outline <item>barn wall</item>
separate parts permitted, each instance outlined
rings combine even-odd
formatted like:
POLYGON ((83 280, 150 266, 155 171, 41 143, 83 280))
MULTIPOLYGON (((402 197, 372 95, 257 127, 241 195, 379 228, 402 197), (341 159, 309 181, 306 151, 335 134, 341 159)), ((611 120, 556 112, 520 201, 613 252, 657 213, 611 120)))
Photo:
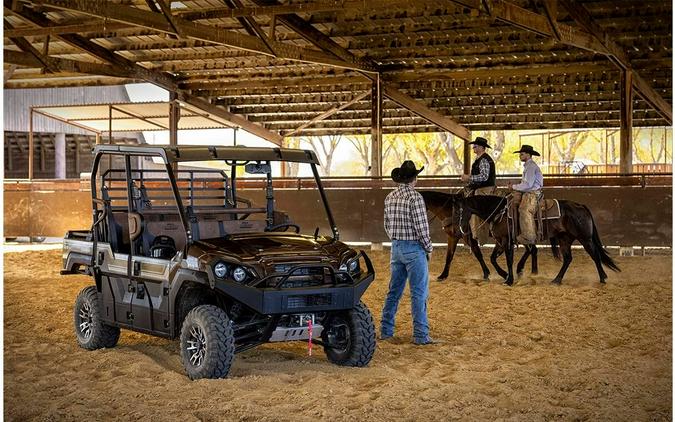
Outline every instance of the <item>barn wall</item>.
MULTIPOLYGON (((544 189, 546 197, 573 200, 587 205, 592 212, 605 245, 672 246, 672 186, 585 186, 544 189)), ((91 224, 90 195, 87 185, 78 181, 64 182, 5 182, 5 195, 4 224, 5 236, 63 236, 67 230, 88 228, 91 224)), ((327 194, 342 240, 382 242, 388 241, 383 228, 383 200, 390 189, 352 189, 327 189, 327 194)), ((277 208, 289 212, 293 220, 300 225, 305 233, 311 233, 319 226, 321 234, 331 232, 317 191, 309 189, 276 189, 277 208)), ((239 194, 259 204, 264 203, 264 191, 260 188, 239 190, 239 194)), ((433 242, 442 242, 446 239, 439 223, 435 221, 431 225, 433 242)))

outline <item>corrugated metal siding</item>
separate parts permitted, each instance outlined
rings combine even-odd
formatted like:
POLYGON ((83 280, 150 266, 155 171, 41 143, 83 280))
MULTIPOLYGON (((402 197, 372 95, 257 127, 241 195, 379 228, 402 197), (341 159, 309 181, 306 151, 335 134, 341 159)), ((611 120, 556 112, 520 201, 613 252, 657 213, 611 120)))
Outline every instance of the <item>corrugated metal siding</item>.
MULTIPOLYGON (((69 105, 114 102, 129 102, 129 97, 124 86, 106 86, 102 87, 83 87, 40 89, 3 89, 4 103, 4 131, 29 132, 29 110, 31 106, 46 105, 69 105)), ((92 134, 90 132, 35 114, 34 127, 34 132, 81 134, 92 134)))

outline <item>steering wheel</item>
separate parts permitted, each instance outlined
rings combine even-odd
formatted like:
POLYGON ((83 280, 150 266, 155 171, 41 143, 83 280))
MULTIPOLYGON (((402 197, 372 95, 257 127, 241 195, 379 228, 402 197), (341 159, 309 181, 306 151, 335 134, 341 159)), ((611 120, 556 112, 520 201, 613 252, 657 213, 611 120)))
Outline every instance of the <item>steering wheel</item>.
POLYGON ((275 225, 274 225, 268 228, 266 231, 271 231, 269 232, 276 231, 287 231, 288 228, 291 227, 295 228, 295 233, 299 233, 300 229, 299 225, 292 223, 283 223, 275 225), (285 228, 285 230, 278 230, 282 228, 285 228))

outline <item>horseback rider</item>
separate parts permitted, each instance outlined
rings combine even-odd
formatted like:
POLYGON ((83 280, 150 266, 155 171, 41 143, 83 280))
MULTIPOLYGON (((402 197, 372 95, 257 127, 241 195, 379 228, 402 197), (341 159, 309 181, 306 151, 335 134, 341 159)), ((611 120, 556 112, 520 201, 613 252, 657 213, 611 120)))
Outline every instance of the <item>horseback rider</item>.
POLYGON ((530 245, 536 242, 535 216, 539 199, 541 198, 544 181, 543 176, 540 169, 531 157, 541 155, 529 145, 523 145, 520 149, 513 153, 519 153, 519 160, 524 163, 523 168, 523 175, 520 183, 515 185, 511 185, 509 189, 513 190, 512 209, 519 209, 520 233, 515 240, 524 245, 530 245))
MULTIPOLYGON (((491 148, 485 138, 481 137, 476 137, 475 141, 468 143, 471 145, 476 158, 472 165, 470 174, 464 174, 460 177, 462 181, 469 182, 464 189, 465 196, 484 195, 494 195, 496 188, 496 170, 494 161, 491 156, 487 154, 486 149, 491 148)), ((488 232, 488 227, 482 224, 482 220, 477 215, 473 215, 470 220, 470 225, 473 238, 477 240, 480 244, 486 243, 488 232)))

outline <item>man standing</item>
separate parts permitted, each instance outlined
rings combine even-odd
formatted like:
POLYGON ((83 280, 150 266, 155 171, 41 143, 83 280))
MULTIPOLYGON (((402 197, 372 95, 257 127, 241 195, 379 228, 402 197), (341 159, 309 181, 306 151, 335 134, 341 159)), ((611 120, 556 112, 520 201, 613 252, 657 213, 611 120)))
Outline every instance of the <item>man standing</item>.
POLYGON ((400 167, 393 170, 390 176, 399 186, 385 198, 384 217, 384 225, 388 236, 392 242, 390 263, 391 267, 391 277, 389 287, 382 314, 381 331, 381 340, 386 340, 394 335, 396 312, 406 284, 408 278, 410 285, 413 326, 413 344, 424 345, 436 343, 429 335, 429 326, 427 316, 427 301, 429 289, 428 270, 428 262, 432 249, 426 209, 423 197, 414 188, 417 176, 424 168, 417 170, 413 161, 407 160, 400 167))
POLYGON ((531 157, 541 155, 529 145, 522 145, 521 149, 513 153, 519 153, 519 160, 524 163, 521 183, 510 186, 514 193, 512 206, 519 208, 520 233, 517 237, 517 241, 524 245, 530 245, 536 243, 536 231, 534 219, 538 202, 541 196, 543 185, 543 176, 538 166, 531 157))
MULTIPOLYGON (((476 137, 475 141, 468 143, 471 145, 476 158, 472 165, 471 174, 465 174, 460 177, 462 181, 469 182, 465 189, 466 196, 479 195, 494 195, 496 190, 496 173, 495 164, 492 158, 486 152, 486 148, 491 148, 484 137, 476 137)), ((481 244, 486 243, 488 235, 488 227, 484 225, 481 219, 475 215, 471 215, 470 224, 473 238, 477 240, 481 244)))

